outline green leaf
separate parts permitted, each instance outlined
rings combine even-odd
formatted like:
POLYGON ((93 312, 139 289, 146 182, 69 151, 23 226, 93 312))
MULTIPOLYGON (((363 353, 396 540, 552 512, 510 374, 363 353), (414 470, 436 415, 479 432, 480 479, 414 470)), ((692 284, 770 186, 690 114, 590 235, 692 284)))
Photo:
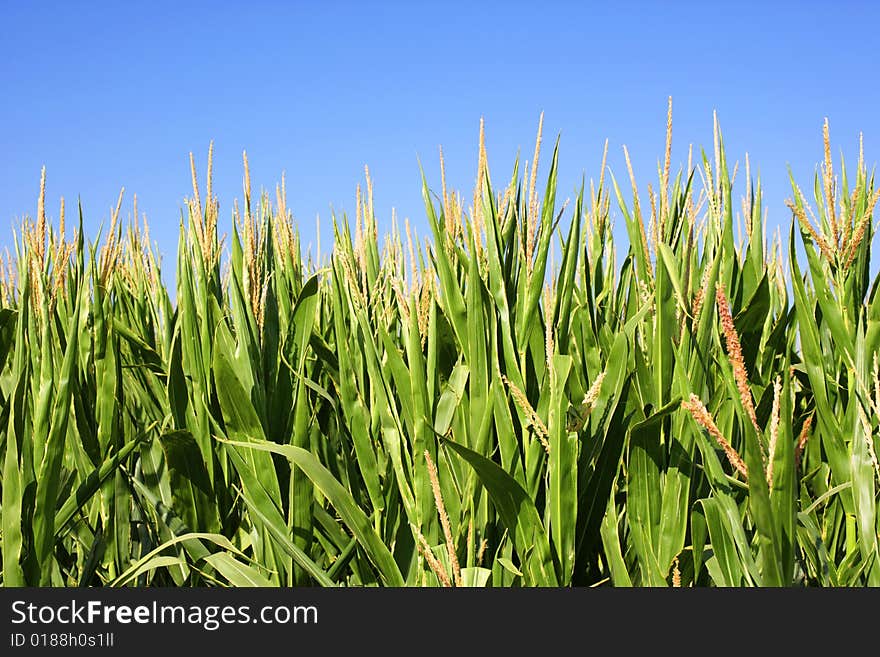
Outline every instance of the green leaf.
POLYGON ((357 505, 351 495, 312 454, 301 448, 288 445, 279 445, 264 441, 247 443, 228 440, 227 444, 246 449, 276 453, 284 456, 303 471, 335 508, 347 526, 358 539, 370 559, 380 572, 386 585, 391 586, 403 586, 403 578, 391 554, 371 526, 369 520, 357 505))
POLYGON ((557 586, 558 582, 552 561, 547 534, 536 508, 526 492, 513 478, 492 461, 461 445, 445 439, 443 444, 461 457, 473 468, 498 511, 507 530, 515 539, 516 549, 526 571, 526 583, 530 585, 547 586, 557 586))

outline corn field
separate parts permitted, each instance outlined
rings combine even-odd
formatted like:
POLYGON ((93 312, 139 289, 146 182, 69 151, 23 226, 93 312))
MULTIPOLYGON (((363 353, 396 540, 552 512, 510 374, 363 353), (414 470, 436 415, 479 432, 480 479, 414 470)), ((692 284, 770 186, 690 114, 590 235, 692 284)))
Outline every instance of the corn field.
POLYGON ((769 241, 760 180, 728 159, 716 120, 712 148, 671 172, 671 103, 663 165, 646 195, 628 162, 625 177, 606 172, 607 141, 599 174, 568 205, 557 201, 557 141, 548 159, 539 132, 531 164, 517 161, 501 185, 489 176, 482 126, 474 196, 422 183, 430 240, 418 241, 408 223, 379 238, 369 171, 357 195, 356 217, 334 216, 332 254, 304 255, 282 182, 275 195, 252 195, 246 155, 243 201, 235 204, 226 233, 212 185, 210 150, 205 178, 192 159, 192 192, 182 211, 173 288, 164 285, 160 257, 134 202, 131 221, 124 221, 122 192, 106 231, 87 241, 81 216, 48 220, 44 169, 35 219, 25 218, 2 265, 0 324, 0 540, 3 586, 880 586, 877 446, 880 442, 880 302, 869 262, 879 192, 860 152, 855 167, 832 159, 827 122, 810 195, 793 180, 786 232, 769 241), (613 220, 626 224, 626 244, 615 244, 613 220))

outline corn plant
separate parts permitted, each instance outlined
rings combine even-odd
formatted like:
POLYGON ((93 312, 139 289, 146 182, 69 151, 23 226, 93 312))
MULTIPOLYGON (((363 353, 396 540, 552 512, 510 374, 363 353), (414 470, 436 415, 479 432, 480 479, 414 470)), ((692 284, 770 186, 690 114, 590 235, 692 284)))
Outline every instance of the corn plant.
POLYGON ((877 445, 880 434, 880 310, 870 256, 879 192, 860 152, 854 173, 831 158, 828 123, 811 201, 792 179, 790 234, 770 240, 761 187, 746 156, 740 190, 716 119, 711 148, 673 172, 671 100, 664 157, 654 185, 640 186, 625 148, 626 182, 606 171, 607 141, 598 178, 582 183, 571 204, 557 201, 558 139, 542 175, 542 122, 530 162, 516 161, 500 186, 489 173, 483 123, 473 196, 447 189, 442 155, 440 189, 421 179, 429 238, 420 240, 409 221, 380 237, 369 170, 357 190, 355 216, 334 215, 332 252, 304 255, 283 179, 274 196, 252 194, 246 154, 241 202, 235 201, 226 234, 212 180, 212 148, 203 180, 191 154, 192 190, 181 211, 173 287, 165 286, 160 256, 134 198, 127 223, 122 192, 101 235, 86 239, 81 209, 70 241, 62 201, 56 226, 47 216, 44 170, 35 220, 25 219, 0 267, 0 489, 0 545, 4 586, 848 586, 880 584, 877 445))

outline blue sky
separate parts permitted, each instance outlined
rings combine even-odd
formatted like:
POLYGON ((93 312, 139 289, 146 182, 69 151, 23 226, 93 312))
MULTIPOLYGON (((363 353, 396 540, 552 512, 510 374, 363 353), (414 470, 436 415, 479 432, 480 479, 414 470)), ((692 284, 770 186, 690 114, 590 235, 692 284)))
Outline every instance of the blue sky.
POLYGON ((215 143, 215 188, 221 203, 222 231, 229 228, 233 198, 242 196, 241 150, 247 149, 253 186, 272 189, 285 171, 289 202, 307 243, 314 239, 315 215, 321 215, 326 245, 331 208, 351 212, 365 163, 371 168, 381 229, 390 226, 391 206, 426 232, 417 158, 421 158, 432 187, 440 189, 437 146, 443 145, 450 185, 469 193, 475 180, 479 118, 485 117, 490 168, 496 182, 508 179, 517 150, 530 159, 538 117, 543 110, 546 150, 561 133, 559 197, 572 196, 582 174, 598 179, 602 145, 609 138, 609 165, 619 178, 625 177, 621 146, 629 146, 640 185, 656 181, 657 158, 662 158, 667 96, 674 99, 674 164, 685 163, 689 142, 711 149, 713 109, 718 111, 730 160, 742 159, 747 150, 764 183, 771 224, 789 226, 787 165, 807 189, 822 154, 821 126, 825 116, 830 119, 833 148, 854 163, 861 130, 869 166, 880 154, 880 92, 875 81, 879 10, 873 3, 739 3, 710 3, 375 3, 144 3, 2 3, 0 16, 0 248, 12 246, 12 229, 24 214, 35 215, 41 166, 47 166, 49 216, 57 217, 58 197, 64 196, 70 209, 81 197, 88 234, 93 238, 124 185, 128 212, 134 192, 165 257, 165 275, 172 275, 182 197, 191 194, 188 154, 192 150, 203 174, 209 140, 215 143))

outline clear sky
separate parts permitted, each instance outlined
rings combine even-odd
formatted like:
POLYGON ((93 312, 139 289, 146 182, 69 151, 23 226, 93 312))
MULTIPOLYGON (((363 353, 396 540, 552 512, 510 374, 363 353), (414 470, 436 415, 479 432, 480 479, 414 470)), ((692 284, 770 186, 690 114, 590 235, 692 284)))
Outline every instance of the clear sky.
POLYGON ((0 247, 11 247, 12 229, 25 214, 35 215, 41 166, 47 166, 48 213, 57 219, 58 197, 64 196, 70 209, 82 198, 88 235, 93 238, 125 185, 127 212, 134 192, 165 257, 165 276, 172 276, 181 202, 191 192, 188 153, 193 151, 203 176, 209 140, 215 143, 215 189, 221 202, 222 231, 229 228, 233 198, 242 196, 241 151, 247 149, 253 186, 272 189, 286 171, 288 204, 301 226, 305 244, 313 240, 316 214, 321 216, 327 242, 330 210, 353 212, 356 186, 370 165, 381 229, 389 226, 392 206, 426 232, 417 158, 421 158, 432 187, 440 189, 437 147, 443 145, 450 186, 470 192, 476 172, 479 119, 485 117, 490 168, 496 183, 508 179, 517 150, 530 159, 539 113, 544 111, 546 155, 556 135, 561 134, 559 197, 572 196, 582 174, 598 179, 602 142, 610 140, 609 164, 619 179, 625 177, 621 146, 628 145, 640 184, 656 183, 657 159, 662 158, 667 96, 674 101, 674 163, 684 163, 689 142, 712 149, 712 112, 717 109, 731 161, 747 153, 763 179, 771 222, 789 226, 787 165, 807 189, 822 155, 821 125, 829 117, 834 151, 854 163, 861 130, 869 166, 880 159, 880 91, 876 82, 880 10, 875 3, 626 2, 261 3, 13 3, 3 0, 0 5, 0 247))

